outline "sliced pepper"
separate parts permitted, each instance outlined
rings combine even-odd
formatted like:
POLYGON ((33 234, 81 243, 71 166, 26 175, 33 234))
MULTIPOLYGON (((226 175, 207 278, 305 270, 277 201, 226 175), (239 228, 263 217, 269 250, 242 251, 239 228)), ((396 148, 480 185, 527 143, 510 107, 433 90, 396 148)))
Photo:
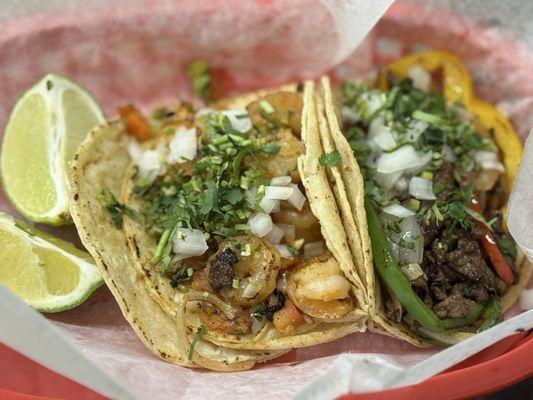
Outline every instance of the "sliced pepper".
POLYGON ((441 69, 443 82, 443 96, 449 102, 462 104, 476 119, 486 132, 492 132, 494 139, 502 154, 502 160, 505 166, 507 194, 511 190, 517 174, 523 150, 522 145, 510 121, 494 106, 475 97, 472 83, 469 73, 457 56, 445 51, 427 51, 406 56, 390 64, 379 76, 378 86, 382 90, 387 90, 387 84, 386 72, 389 71, 401 79, 408 76, 409 69, 415 65, 419 65, 431 74, 441 69))
POLYGON ((393 256, 384 230, 380 219, 373 204, 371 199, 366 198, 365 203, 368 225, 375 267, 381 279, 396 296, 404 308, 409 314, 413 318, 429 331, 436 332, 440 332, 469 325, 477 319, 483 309, 483 305, 478 303, 466 317, 454 319, 453 318, 441 319, 427 306, 413 290, 408 280, 405 278, 393 256))
POLYGON ((479 328, 478 332, 488 329, 495 325, 499 320, 501 316, 502 309, 500 304, 495 298, 491 298, 491 299, 483 311, 481 317, 483 320, 483 322, 479 328))
MULTIPOLYGON (((476 226, 484 232, 481 238, 481 243, 489 258, 494 269, 499 277, 510 286, 514 281, 514 275, 510 267, 503 256, 492 233, 487 225, 475 219, 476 226)), ((482 216, 482 210, 475 196, 473 196, 471 203, 470 208, 482 216)))
POLYGON ((117 108, 120 116, 123 120, 126 127, 127 132, 133 136, 140 141, 144 141, 150 138, 150 127, 147 121, 142 114, 137 108, 132 105, 117 108))

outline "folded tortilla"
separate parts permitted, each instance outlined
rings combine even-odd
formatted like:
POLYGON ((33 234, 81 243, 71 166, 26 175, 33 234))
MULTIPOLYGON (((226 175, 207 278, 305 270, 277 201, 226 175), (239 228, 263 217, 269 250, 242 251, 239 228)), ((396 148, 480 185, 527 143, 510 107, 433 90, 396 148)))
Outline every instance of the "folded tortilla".
MULTIPOLYGON (((252 368, 256 362, 263 362, 279 356, 292 349, 331 341, 348 334, 366 329, 369 307, 367 289, 360 275, 355 269, 340 213, 324 167, 317 162, 322 151, 318 132, 318 121, 316 115, 313 83, 307 82, 304 88, 301 136, 306 151, 298 161, 298 169, 313 213, 320 221, 322 235, 329 250, 338 262, 344 275, 350 282, 354 306, 349 314, 338 320, 313 320, 291 335, 281 335, 269 322, 257 334, 236 335, 224 334, 209 330, 200 339, 195 336, 201 323, 192 304, 207 301, 205 294, 192 291, 185 293, 172 288, 168 279, 161 276, 158 266, 150 262, 157 244, 155 239, 147 233, 144 225, 124 217, 123 229, 116 229, 105 206, 98 201, 98 196, 103 190, 121 194, 119 201, 138 211, 142 206, 132 195, 132 176, 134 170, 127 146, 134 139, 128 135, 122 122, 118 120, 96 127, 78 149, 71 169, 72 193, 71 213, 83 243, 96 261, 108 286, 118 303, 124 316, 145 345, 164 360, 187 367, 200 367, 217 370, 231 371, 252 368)), ((218 106, 222 108, 240 108, 261 97, 280 90, 276 89, 243 95, 221 101, 218 106)), ((283 87, 284 91, 296 91, 296 85, 283 87)), ((209 296, 215 303, 220 300, 209 296)))
MULTIPOLYGON (((353 152, 340 127, 336 102, 332 92, 329 79, 325 77, 321 79, 322 87, 322 96, 316 100, 319 105, 316 118, 321 121, 319 133, 325 153, 338 149, 343 162, 337 167, 331 168, 328 172, 331 186, 338 189, 334 190, 336 199, 347 235, 347 239, 353 255, 355 268, 365 285, 369 310, 371 317, 368 322, 370 330, 392 336, 409 342, 420 347, 428 346, 428 342, 411 331, 403 324, 388 320, 385 314, 381 293, 388 288, 382 287, 379 279, 374 271, 371 245, 364 202, 365 193, 363 176, 353 152)), ((499 300, 503 312, 507 311, 519 298, 520 294, 527 284, 533 269, 533 265, 522 255, 516 259, 520 276, 518 281, 513 285, 506 292, 499 300)), ((451 337, 465 337, 464 332, 450 333, 451 337)))

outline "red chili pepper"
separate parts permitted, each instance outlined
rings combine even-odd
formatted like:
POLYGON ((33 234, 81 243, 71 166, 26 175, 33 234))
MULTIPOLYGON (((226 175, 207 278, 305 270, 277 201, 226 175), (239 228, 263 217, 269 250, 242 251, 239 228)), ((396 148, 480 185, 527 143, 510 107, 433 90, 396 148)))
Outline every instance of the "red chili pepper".
MULTIPOLYGON (((484 231, 484 233, 481 238, 482 245, 488 255, 491 262, 499 277, 506 283, 510 285, 514 282, 514 275, 508 264, 505 260, 489 228, 481 222, 476 220, 476 225, 484 231)), ((482 211, 475 196, 473 196, 470 208, 482 216, 482 211)))

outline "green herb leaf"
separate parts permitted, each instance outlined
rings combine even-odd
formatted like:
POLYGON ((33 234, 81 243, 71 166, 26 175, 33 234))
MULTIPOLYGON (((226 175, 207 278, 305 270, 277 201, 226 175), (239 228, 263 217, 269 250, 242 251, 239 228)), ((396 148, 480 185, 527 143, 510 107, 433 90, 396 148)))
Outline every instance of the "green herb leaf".
POLYGON ((465 208, 465 212, 471 216, 473 218, 484 225, 489 229, 492 231, 491 223, 487 221, 486 220, 481 214, 475 211, 468 207, 463 207, 465 208))
POLYGON ((342 160, 341 156, 338 150, 334 150, 333 152, 327 153, 322 154, 319 158, 319 161, 320 165, 328 167, 332 167, 337 166, 341 164, 342 160))
POLYGON ((231 205, 235 205, 243 199, 244 197, 243 191, 239 188, 234 188, 224 193, 224 199, 228 201, 231 205))
POLYGON ((207 188, 204 194, 204 201, 202 207, 200 211, 203 215, 207 214, 217 207, 218 193, 218 189, 216 183, 212 181, 207 182, 207 188))
POLYGON ((211 76, 211 70, 210 66, 208 62, 204 60, 197 60, 190 63, 187 67, 186 72, 187 76, 191 81, 193 89, 194 94, 201 97, 205 101, 203 102, 208 102, 210 96, 211 76))
POLYGON ((499 249, 505 254, 509 256, 514 260, 516 259, 517 255, 517 248, 515 242, 510 238, 504 235, 499 235, 497 236, 496 237, 496 241, 499 249))
POLYGON ((198 341, 202 338, 206 331, 206 327, 202 324, 197 330, 196 334, 191 342, 188 353, 188 360, 192 362, 195 347, 198 341))
POLYGON ((125 205, 118 202, 115 196, 112 192, 108 191, 101 191, 98 196, 98 200, 107 210, 114 224, 117 229, 121 229, 123 224, 122 215, 123 213, 133 220, 137 221, 139 220, 139 216, 136 211, 125 205))

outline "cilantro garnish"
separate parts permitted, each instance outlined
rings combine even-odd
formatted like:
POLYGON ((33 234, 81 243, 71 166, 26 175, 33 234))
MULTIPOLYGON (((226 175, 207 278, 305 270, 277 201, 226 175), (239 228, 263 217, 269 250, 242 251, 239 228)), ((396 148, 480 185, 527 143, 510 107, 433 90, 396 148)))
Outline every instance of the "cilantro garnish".
POLYGON ((334 150, 333 152, 327 153, 322 154, 319 158, 319 161, 320 165, 328 167, 332 167, 340 165, 341 164, 342 160, 341 156, 338 150, 334 150))
POLYGON ((294 247, 289 245, 288 247, 287 245, 287 248, 289 252, 293 257, 297 255, 298 255, 299 251, 298 249, 294 247))
POLYGON ((208 62, 204 60, 197 60, 192 62, 187 66, 186 73, 187 77, 191 80, 192 85, 194 94, 201 97, 205 101, 203 102, 208 102, 210 96, 211 78, 211 70, 210 66, 208 62))
POLYGON ((275 143, 276 131, 261 132, 254 128, 245 135, 233 129, 226 115, 213 113, 204 117, 205 128, 204 137, 199 144, 199 154, 193 169, 184 174, 179 164, 168 166, 165 176, 150 183, 137 182, 133 192, 144 201, 147 227, 151 233, 158 238, 158 244, 151 262, 160 264, 161 272, 165 273, 170 265, 172 257, 172 241, 178 228, 200 229, 209 237, 230 237, 247 233, 249 229, 247 222, 249 217, 260 210, 257 203, 261 200, 261 193, 250 203, 248 190, 268 184, 269 180, 264 178, 265 172, 265 161, 270 155, 279 151, 279 146, 275 143))
POLYGON ((171 278, 170 283, 172 287, 177 287, 179 283, 185 282, 191 280, 194 272, 192 268, 185 266, 180 267, 175 273, 172 274, 171 278))
POLYGON ((192 362, 195 347, 198 341, 202 338, 206 331, 206 327, 202 324, 197 330, 196 334, 191 342, 188 353, 188 360, 192 362))
POLYGON ((510 257, 514 260, 516 259, 517 255, 517 250, 516 245, 512 239, 504 235, 497 235, 496 240, 498 247, 502 252, 510 257))
POLYGON ((123 217, 122 219, 123 214, 127 215, 130 218, 137 221, 140 218, 136 211, 125 205, 118 202, 115 196, 112 192, 108 191, 101 191, 98 196, 99 201, 107 210, 114 224, 117 229, 122 229, 123 217))

